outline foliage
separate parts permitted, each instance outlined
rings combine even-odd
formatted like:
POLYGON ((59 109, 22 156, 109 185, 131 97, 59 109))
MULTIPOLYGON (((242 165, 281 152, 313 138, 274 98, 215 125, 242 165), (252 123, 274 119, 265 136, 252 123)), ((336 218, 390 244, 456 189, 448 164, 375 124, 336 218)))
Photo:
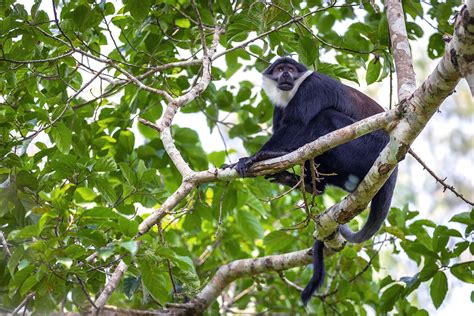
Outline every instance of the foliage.
MULTIPOLYGON (((251 1, 197 1, 199 18, 188 0, 123 0, 123 5, 114 1, 54 1, 59 21, 55 23, 51 2, 35 1, 31 7, 8 0, 0 4, 1 49, 0 78, 0 229, 5 235, 11 255, 0 259, 0 305, 12 310, 33 292, 35 297, 26 306, 37 313, 60 309, 81 310, 103 289, 108 274, 121 257, 130 265, 120 289, 115 291, 108 304, 137 309, 158 308, 168 302, 182 302, 195 294, 222 264, 236 259, 288 252, 307 248, 312 242, 313 226, 303 224, 306 213, 299 207, 301 192, 294 191, 277 199, 271 199, 287 190, 260 178, 203 185, 193 192, 155 229, 135 240, 139 224, 179 186, 181 179, 154 130, 136 123, 137 116, 153 121, 161 116, 165 102, 164 98, 124 80, 124 70, 141 79, 145 85, 180 95, 190 88, 200 71, 199 65, 166 69, 153 75, 144 76, 148 69, 199 54, 201 47, 197 18, 206 26, 225 23, 225 32, 220 41, 220 50, 229 49, 288 21, 295 15, 308 16, 225 55, 225 65, 212 68, 213 81, 201 97, 182 109, 183 115, 202 112, 210 130, 226 127, 230 138, 241 138, 248 152, 255 152, 267 138, 272 109, 269 100, 254 87, 254 82, 243 80, 237 86, 226 84, 237 72, 245 74, 251 63, 261 72, 276 55, 295 53, 308 65, 333 77, 358 82, 357 70, 366 69, 367 84, 380 81, 393 71, 386 17, 366 2, 361 9, 358 1, 339 1, 337 6, 309 14, 322 6, 322 1, 274 1, 275 5, 251 1), (103 76, 93 78, 104 66, 103 76), (237 119, 221 121, 230 114, 237 119), (86 259, 97 252, 97 260, 86 259)), ((461 260, 474 252, 472 237, 474 212, 456 214, 447 226, 417 217, 418 213, 406 208, 393 208, 380 240, 346 247, 339 255, 327 258, 329 278, 323 290, 327 297, 313 300, 307 310, 322 315, 325 311, 349 314, 365 314, 368 306, 379 313, 395 310, 402 314, 428 314, 413 299, 412 293, 424 282, 431 282, 430 293, 435 308, 439 308, 446 296, 452 277, 473 284, 472 263, 461 260), (409 276, 388 275, 381 267, 378 254, 383 239, 395 255, 403 251, 419 268, 419 273, 409 276)), ((304 312, 298 292, 273 273, 236 281, 236 294, 254 285, 252 292, 233 303, 232 308, 245 309, 253 301, 257 312, 304 312)), ((416 23, 427 14, 439 27, 430 37, 427 53, 431 59, 443 55, 442 33, 453 33, 449 21, 460 1, 433 2, 430 7, 417 0, 404 2, 409 36, 415 41, 425 33, 416 23)), ((227 151, 205 152, 196 130, 173 126, 173 136, 177 147, 193 169, 202 171, 225 162, 227 151)), ((343 192, 333 189, 315 199, 314 212, 321 211, 343 197, 343 192)), ((308 281, 312 269, 303 267, 284 272, 286 279, 302 285, 308 281)), ((206 29, 205 34, 209 43, 212 32, 206 29)), ((210 312, 218 313, 216 302, 210 312)))

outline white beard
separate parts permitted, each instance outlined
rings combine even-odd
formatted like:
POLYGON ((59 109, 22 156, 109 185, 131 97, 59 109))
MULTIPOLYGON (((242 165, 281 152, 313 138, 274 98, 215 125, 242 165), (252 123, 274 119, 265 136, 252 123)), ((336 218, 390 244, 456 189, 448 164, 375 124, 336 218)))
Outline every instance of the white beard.
POLYGON ((274 105, 280 107, 285 108, 294 96, 298 90, 302 82, 309 76, 314 72, 309 70, 308 70, 299 78, 295 82, 294 86, 291 90, 287 91, 280 90, 277 86, 277 83, 273 80, 263 76, 263 81, 262 86, 265 92, 271 101, 274 105))

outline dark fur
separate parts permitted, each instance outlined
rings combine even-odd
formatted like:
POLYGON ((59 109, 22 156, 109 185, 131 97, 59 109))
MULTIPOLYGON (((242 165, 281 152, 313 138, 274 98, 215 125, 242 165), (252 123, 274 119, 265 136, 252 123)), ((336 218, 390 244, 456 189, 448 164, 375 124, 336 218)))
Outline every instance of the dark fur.
MULTIPOLYGON (((241 175, 245 175, 246 171, 254 162, 289 153, 321 136, 383 111, 382 107, 366 95, 327 76, 315 72, 305 79, 294 96, 285 108, 275 107, 273 118, 273 134, 257 154, 251 157, 241 158, 235 167, 241 175)), ((345 184, 350 175, 355 176, 361 181, 365 176, 383 148, 389 142, 389 136, 383 131, 376 131, 339 146, 315 158, 315 162, 319 165, 318 171, 322 173, 334 173, 338 175, 325 177, 317 185, 317 190, 322 192, 327 185, 333 185, 347 190, 345 184)), ((389 210, 397 175, 396 169, 372 200, 370 212, 367 222, 359 232, 353 233, 345 224, 339 228, 343 237, 349 241, 359 243, 367 240, 375 234, 383 223, 389 210)), ((325 272, 323 258, 324 242, 316 240, 313 247, 314 270, 312 279, 302 293, 302 300, 306 304, 316 290, 322 285, 325 272)), ((297 71, 305 71, 305 67, 288 58, 278 60, 266 70, 271 72, 275 66, 282 62, 288 62, 302 66, 297 71)), ((306 172, 305 184, 311 186, 310 172, 306 172)))

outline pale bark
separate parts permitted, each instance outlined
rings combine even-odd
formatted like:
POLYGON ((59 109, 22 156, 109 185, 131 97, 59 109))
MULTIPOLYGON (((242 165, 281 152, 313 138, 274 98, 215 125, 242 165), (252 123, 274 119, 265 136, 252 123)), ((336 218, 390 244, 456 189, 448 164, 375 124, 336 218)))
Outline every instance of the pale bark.
POLYGON ((395 62, 397 77, 399 102, 403 101, 413 93, 416 87, 415 74, 413 66, 412 57, 405 24, 404 14, 401 0, 385 0, 385 4, 387 13, 387 17, 390 34, 391 44, 391 48, 395 62))
POLYGON ((117 285, 125 272, 127 271, 128 267, 125 263, 125 262, 121 260, 115 269, 109 281, 100 295, 96 300, 94 304, 96 308, 101 309, 99 308, 103 307, 114 291, 117 285))
POLYGON ((267 272, 277 272, 308 264, 312 261, 311 253, 308 249, 280 255, 275 255, 258 258, 237 260, 220 267, 213 277, 201 291, 188 303, 175 306, 186 309, 195 313, 201 313, 214 301, 231 282, 239 278, 248 277, 267 272))

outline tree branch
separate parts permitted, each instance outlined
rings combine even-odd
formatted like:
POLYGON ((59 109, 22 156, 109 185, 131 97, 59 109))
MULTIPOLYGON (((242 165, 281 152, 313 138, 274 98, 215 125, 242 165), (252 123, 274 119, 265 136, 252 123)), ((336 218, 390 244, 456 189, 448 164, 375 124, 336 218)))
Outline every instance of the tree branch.
POLYGON ((398 95, 400 103, 411 95, 414 91, 416 87, 415 74, 413 67, 412 55, 409 44, 405 23, 404 14, 401 1, 399 0, 385 0, 386 11, 391 41, 391 45, 396 68, 398 87, 398 95))
POLYGON ((187 312, 202 313, 220 294, 231 282, 239 278, 251 276, 271 271, 281 271, 308 264, 312 262, 311 250, 304 250, 278 255, 274 255, 251 259, 243 259, 234 261, 220 267, 212 279, 208 283, 190 302, 183 304, 171 304, 172 307, 186 309, 187 312))

